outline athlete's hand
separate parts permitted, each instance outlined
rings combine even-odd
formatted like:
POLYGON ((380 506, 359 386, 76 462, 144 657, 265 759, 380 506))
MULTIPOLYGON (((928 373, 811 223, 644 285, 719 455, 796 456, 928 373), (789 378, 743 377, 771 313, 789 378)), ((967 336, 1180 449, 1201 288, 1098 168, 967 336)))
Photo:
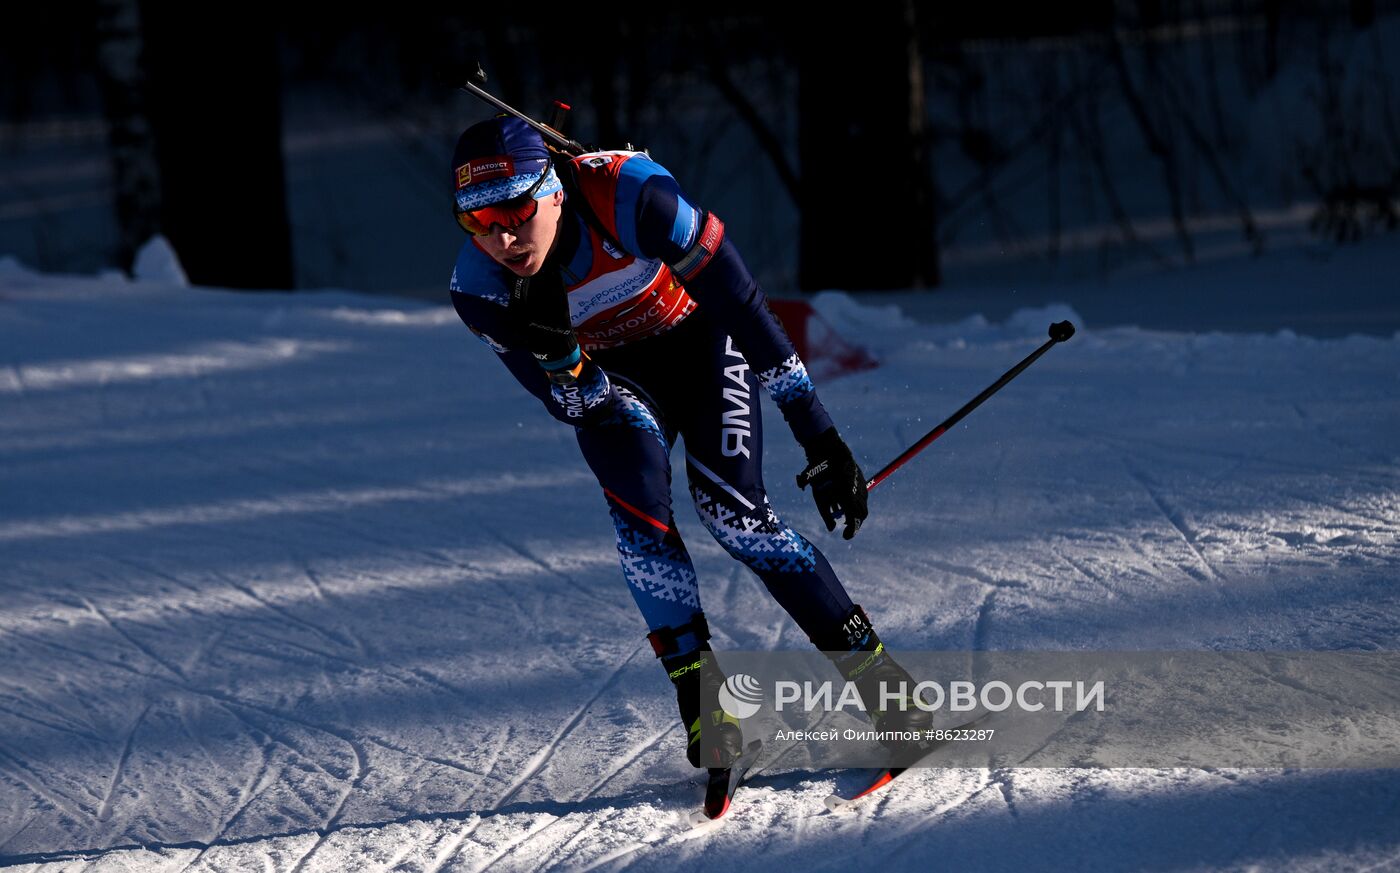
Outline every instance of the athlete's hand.
POLYGON ((808 462, 807 468, 797 476, 798 488, 803 489, 811 483, 813 496, 820 514, 829 531, 835 530, 837 518, 844 517, 845 525, 843 537, 849 540, 854 536, 868 516, 866 481, 849 448, 841 438, 836 428, 832 427, 817 436, 804 446, 808 462))
POLYGON ((570 383, 581 365, 581 352, 571 324, 566 291, 558 267, 549 261, 532 277, 515 277, 511 283, 509 309, 519 321, 528 349, 549 375, 552 381, 570 383))

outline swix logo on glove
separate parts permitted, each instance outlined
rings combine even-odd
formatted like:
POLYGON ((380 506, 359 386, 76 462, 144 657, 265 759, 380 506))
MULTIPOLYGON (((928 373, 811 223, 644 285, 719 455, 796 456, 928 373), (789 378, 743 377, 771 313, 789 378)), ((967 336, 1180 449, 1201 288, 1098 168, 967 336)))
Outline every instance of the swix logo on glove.
POLYGON ((809 479, 821 473, 827 469, 829 465, 829 461, 824 460, 820 463, 810 468, 806 474, 809 479))

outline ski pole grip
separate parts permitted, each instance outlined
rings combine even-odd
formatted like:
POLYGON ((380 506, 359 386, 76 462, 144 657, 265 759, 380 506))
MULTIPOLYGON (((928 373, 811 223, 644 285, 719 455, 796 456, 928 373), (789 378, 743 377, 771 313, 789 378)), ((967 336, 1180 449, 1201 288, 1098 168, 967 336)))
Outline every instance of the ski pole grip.
POLYGON ((1065 342, 1075 334, 1075 326, 1067 320, 1051 324, 1049 328, 1049 338, 1055 342, 1065 342))

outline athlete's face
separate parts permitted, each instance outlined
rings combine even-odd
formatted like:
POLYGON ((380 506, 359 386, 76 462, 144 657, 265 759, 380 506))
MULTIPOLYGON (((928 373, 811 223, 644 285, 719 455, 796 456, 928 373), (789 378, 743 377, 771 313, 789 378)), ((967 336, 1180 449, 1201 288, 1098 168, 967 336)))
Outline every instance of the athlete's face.
POLYGON ((498 224, 491 227, 491 233, 476 238, 480 247, 495 260, 517 275, 523 277, 532 276, 541 269, 557 238, 564 196, 562 189, 539 199, 536 213, 531 219, 509 231, 498 224))

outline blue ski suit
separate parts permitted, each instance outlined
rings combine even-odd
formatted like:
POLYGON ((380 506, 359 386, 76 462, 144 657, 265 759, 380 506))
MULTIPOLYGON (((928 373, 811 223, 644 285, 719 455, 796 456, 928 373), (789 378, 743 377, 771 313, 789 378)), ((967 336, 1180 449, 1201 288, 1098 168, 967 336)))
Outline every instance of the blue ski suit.
POLYGON ((703 525, 730 554, 753 570, 776 600, 814 642, 826 638, 852 612, 852 602, 822 552, 773 512, 762 479, 762 430, 758 390, 766 389, 803 445, 832 426, 804 366, 717 216, 690 203, 670 173, 642 152, 608 151, 582 155, 558 170, 567 181, 565 207, 550 263, 558 265, 567 297, 569 320, 584 356, 575 383, 555 385, 528 350, 524 330, 508 292, 512 275, 469 238, 460 250, 449 288, 457 314, 555 418, 575 427, 581 452, 599 483, 613 519, 623 575, 654 639, 669 639, 668 655, 692 652, 702 643, 690 621, 703 610, 696 572, 675 523, 671 501, 670 451, 678 439, 684 442, 689 492, 703 525))

